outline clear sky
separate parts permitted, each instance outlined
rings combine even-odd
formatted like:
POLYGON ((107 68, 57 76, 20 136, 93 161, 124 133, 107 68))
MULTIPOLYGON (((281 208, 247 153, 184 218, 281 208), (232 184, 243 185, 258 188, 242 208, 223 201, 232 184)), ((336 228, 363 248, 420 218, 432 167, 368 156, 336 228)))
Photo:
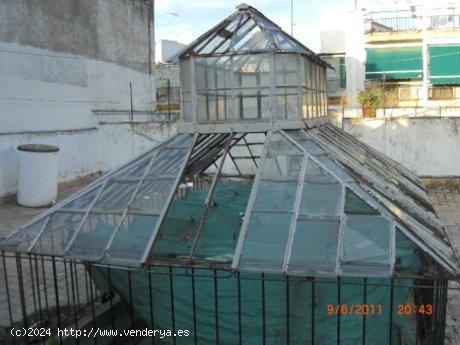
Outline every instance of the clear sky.
MULTIPOLYGON (((168 0, 155 0, 155 20, 156 40, 163 39, 171 39, 187 44, 235 11, 235 6, 244 1, 259 10, 290 34, 290 6, 291 0, 168 0)), ((320 46, 320 21, 321 13, 327 12, 331 14, 327 21, 340 24, 344 9, 354 9, 355 0, 293 0, 294 8, 294 36, 311 49, 318 53, 320 46)), ((408 3, 413 3, 419 0, 356 0, 358 9, 372 6, 372 10, 384 10, 404 7, 408 10, 408 3)))
MULTIPOLYGON (((242 2, 241 0, 155 0, 155 20, 156 40, 163 39, 170 39, 185 43, 189 43, 195 38, 209 29, 235 11, 235 6, 242 2)), ((331 6, 354 6, 354 0, 293 0, 294 6, 294 36, 315 51, 319 51, 319 25, 321 8, 331 6)), ((290 29, 290 0, 249 0, 245 2, 259 10, 289 33, 290 29)))

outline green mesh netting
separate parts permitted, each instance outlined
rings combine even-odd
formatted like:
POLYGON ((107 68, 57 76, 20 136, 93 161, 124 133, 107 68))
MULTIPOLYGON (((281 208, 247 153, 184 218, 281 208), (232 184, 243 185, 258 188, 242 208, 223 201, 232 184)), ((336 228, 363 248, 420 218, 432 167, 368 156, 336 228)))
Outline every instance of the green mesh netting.
MULTIPOLYGON (((314 339, 316 344, 336 344, 339 333, 341 344, 361 344, 364 335, 366 344, 388 344, 390 333, 390 315, 392 315, 392 344, 415 344, 416 321, 414 316, 397 316, 395 309, 399 303, 414 304, 414 289, 398 287, 398 285, 412 285, 415 281, 394 279, 393 302, 391 307, 391 288, 389 279, 368 278, 366 287, 363 278, 340 278, 340 285, 336 279, 320 278, 310 280, 290 278, 287 283, 285 277, 265 275, 263 282, 261 274, 241 275, 240 280, 226 271, 195 269, 193 279, 188 268, 171 268, 173 276, 168 275, 170 268, 156 267, 151 269, 150 275, 152 290, 149 290, 149 274, 141 270, 131 272, 131 294, 133 310, 147 325, 152 326, 151 311, 153 315, 153 328, 173 330, 173 316, 175 330, 189 330, 189 337, 176 337, 176 344, 192 344, 197 339, 197 344, 238 344, 240 323, 243 344, 262 344, 264 335, 266 344, 285 344, 289 336, 289 344, 309 344, 314 339), (335 305, 339 304, 339 294, 341 304, 364 304, 381 305, 381 313, 370 314, 365 318, 361 315, 336 315, 329 315, 327 308, 329 304, 335 305)), ((210 214, 203 235, 207 237, 201 248, 201 258, 215 257, 233 252, 241 225, 241 214, 245 209, 251 186, 233 183, 219 183, 215 196, 216 206, 210 214)), ((184 253, 188 244, 178 242, 178 238, 185 239, 190 224, 199 221, 201 207, 189 207, 187 213, 169 213, 168 229, 163 238, 165 251, 184 253), (197 210, 198 217, 194 219, 192 210, 197 210)), ((397 236, 397 262, 399 271, 415 271, 419 264, 413 243, 403 236, 397 236)), ((129 301, 129 280, 127 270, 111 269, 111 285, 123 299, 129 301)), ((177 210, 185 205, 203 205, 207 189, 192 192, 172 207, 177 210)), ((108 269, 95 266, 91 272, 98 288, 103 291, 108 290, 108 269)), ((173 344, 173 338, 156 338, 156 344, 173 344)))

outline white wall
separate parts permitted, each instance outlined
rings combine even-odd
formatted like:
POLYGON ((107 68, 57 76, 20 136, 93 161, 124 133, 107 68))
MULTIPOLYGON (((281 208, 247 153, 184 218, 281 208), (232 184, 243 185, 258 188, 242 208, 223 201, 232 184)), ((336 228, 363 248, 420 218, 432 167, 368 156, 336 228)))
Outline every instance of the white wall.
POLYGON ((421 176, 460 176, 460 117, 438 118, 413 118, 371 119, 362 119, 356 120, 348 119, 344 120, 344 130, 352 134, 405 166, 421 176))
POLYGON ((77 7, 74 0, 44 0, 31 2, 27 0, 1 0, 0 6, 0 196, 16 193, 17 157, 16 146, 26 143, 45 143, 59 146, 59 181, 65 181, 101 170, 108 171, 170 133, 153 113, 155 97, 155 78, 151 72, 153 68, 153 43, 150 32, 148 2, 135 0, 80 0, 77 7), (134 125, 128 124, 131 104, 130 83, 131 83, 134 114, 134 125), (112 114, 110 119, 101 114, 112 114))
POLYGON ((364 89, 365 73, 365 64, 366 54, 364 40, 364 21, 362 11, 353 9, 349 6, 336 6, 334 7, 327 7, 322 11, 320 24, 321 26, 321 53, 328 54, 345 54, 346 83, 347 105, 358 105, 355 94, 364 89))
POLYGON ((179 50, 183 49, 186 45, 176 41, 171 40, 167 40, 161 39, 158 44, 157 47, 156 62, 165 63, 166 63, 168 59, 178 52, 179 50))

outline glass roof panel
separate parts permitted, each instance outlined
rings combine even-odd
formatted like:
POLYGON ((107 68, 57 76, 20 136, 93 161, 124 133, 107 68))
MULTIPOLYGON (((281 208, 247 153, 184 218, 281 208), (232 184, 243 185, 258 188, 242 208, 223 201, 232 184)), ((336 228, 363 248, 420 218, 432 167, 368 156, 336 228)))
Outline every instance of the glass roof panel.
POLYGON ((393 249, 391 247, 392 227, 390 222, 380 216, 356 215, 350 215, 346 219, 342 249, 340 257, 340 273, 345 275, 360 276, 379 276, 386 277, 391 275, 390 269, 391 253, 393 249))
POLYGON ((313 161, 309 160, 307 165, 299 211, 299 215, 318 216, 337 216, 343 213, 343 187, 335 178, 313 161))
POLYGON ((281 28, 264 16, 254 8, 250 7, 247 9, 241 9, 204 34, 179 53, 172 59, 183 58, 193 55, 194 56, 220 54, 257 53, 269 51, 298 53, 314 57, 319 63, 323 63, 321 59, 317 58, 311 51, 286 33, 281 30, 281 28))
POLYGON ((18 231, 8 238, 3 239, 1 243, 1 249, 6 251, 23 252, 27 252, 28 248, 34 243, 48 221, 49 217, 43 217, 36 221, 22 230, 18 231))
POLYGON ((296 230, 286 272, 293 275, 312 276, 336 276, 337 256, 340 220, 330 221, 306 220, 299 220, 296 224, 296 230))
POLYGON ((84 218, 84 213, 57 212, 52 214, 44 230, 37 240, 30 253, 60 256, 64 256, 66 247, 75 232, 80 226, 84 218))
POLYGON ((257 184, 254 188, 255 200, 248 208, 250 208, 246 217, 250 217, 239 263, 239 269, 248 271, 283 272, 284 260, 289 231, 292 220, 296 195, 300 179, 300 174, 303 157, 298 148, 291 143, 279 133, 275 133, 270 137, 261 166, 257 184), (265 254, 267 250, 271 253, 269 261, 265 254))
POLYGON ((135 266, 139 265, 142 256, 145 250, 145 243, 147 243, 151 236, 158 218, 157 216, 132 215, 128 215, 123 221, 120 228, 116 234, 105 256, 102 260, 103 263, 127 266, 135 266))

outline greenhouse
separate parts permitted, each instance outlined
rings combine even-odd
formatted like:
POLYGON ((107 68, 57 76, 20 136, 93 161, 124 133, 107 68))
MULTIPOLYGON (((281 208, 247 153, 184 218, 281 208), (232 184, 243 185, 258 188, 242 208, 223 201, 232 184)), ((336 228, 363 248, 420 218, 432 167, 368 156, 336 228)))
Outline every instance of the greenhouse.
MULTIPOLYGON (((328 65, 253 7, 241 4, 236 12, 196 40, 175 57, 180 61, 182 86, 182 112, 179 132, 25 224, 0 241, 0 250, 16 256, 20 275, 22 258, 49 258, 53 264, 58 322, 64 324, 66 319, 59 312, 60 293, 56 276, 55 259, 82 264, 100 297, 99 304, 110 303, 112 318, 118 303, 126 303, 132 326, 135 319, 152 329, 189 330, 189 336, 154 339, 158 344, 443 344, 447 297, 447 281, 459 274, 459 265, 443 227, 436 214, 420 179, 409 170, 331 124, 327 117, 325 70, 328 65)), ((11 323, 40 321, 41 309, 29 310, 25 307, 17 318, 10 314, 11 323)), ((21 294, 21 305, 33 297, 34 305, 41 304, 41 275, 36 273, 37 279, 32 292, 21 294)), ((77 277, 76 268, 72 268, 66 302, 75 309, 74 281, 77 277)), ((93 323, 101 322, 92 298, 93 323)), ((39 265, 30 261, 32 276, 39 265)), ((70 317, 68 323, 78 323, 70 317)))

